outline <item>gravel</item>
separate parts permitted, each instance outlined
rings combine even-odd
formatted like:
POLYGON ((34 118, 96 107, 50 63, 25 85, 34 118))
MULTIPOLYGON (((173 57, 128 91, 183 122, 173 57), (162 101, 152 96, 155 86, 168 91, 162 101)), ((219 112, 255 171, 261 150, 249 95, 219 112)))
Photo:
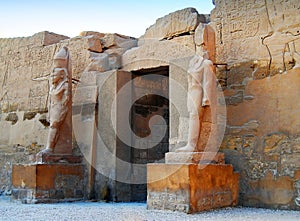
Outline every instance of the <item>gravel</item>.
POLYGON ((82 221, 87 220, 108 220, 119 221, 124 220, 129 221, 162 220, 166 221, 185 220, 199 220, 204 221, 209 220, 213 221, 220 220, 240 220, 244 221, 251 220, 273 221, 286 220, 284 221, 300 220, 300 211, 275 210, 252 208, 239 207, 231 208, 227 208, 194 214, 191 215, 179 212, 152 210, 146 210, 146 203, 115 203, 93 202, 55 203, 57 204, 23 204, 16 202, 11 202, 9 198, 0 197, 0 220, 25 220, 57 220, 61 221, 66 220, 78 220, 82 221))

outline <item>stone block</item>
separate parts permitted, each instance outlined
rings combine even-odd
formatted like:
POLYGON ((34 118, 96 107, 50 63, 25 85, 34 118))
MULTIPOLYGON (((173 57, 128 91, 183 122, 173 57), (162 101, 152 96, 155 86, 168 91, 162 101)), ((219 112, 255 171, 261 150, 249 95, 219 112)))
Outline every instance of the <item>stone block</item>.
POLYGON ((272 172, 268 172, 265 176, 258 180, 253 180, 249 181, 249 191, 246 195, 242 194, 242 205, 247 206, 257 206, 267 208, 275 208, 280 209, 278 208, 285 209, 283 208, 298 209, 294 201, 295 197, 294 186, 294 179, 289 176, 285 176, 275 177, 272 172))
POLYGON ((32 188, 32 189, 36 187, 36 167, 31 165, 14 165, 12 169, 13 170, 12 175, 12 184, 14 187, 27 188, 32 188))
POLYGON ((206 22, 206 19, 204 15, 199 15, 196 9, 192 8, 186 8, 169 14, 161 18, 157 19, 155 24, 149 27, 146 31, 143 37, 145 38, 149 38, 164 39, 171 38, 178 35, 186 33, 193 32, 196 28, 200 21, 204 23, 206 22))
POLYGON ((87 104, 94 104, 97 102, 98 88, 97 86, 87 86, 83 85, 83 86, 80 85, 76 90, 73 101, 73 106, 79 106, 87 104))
POLYGON ((93 35, 94 36, 98 36, 96 37, 101 38, 105 36, 105 35, 106 34, 93 31, 82 31, 79 35, 79 36, 83 36, 84 37, 93 35))
POLYGON ((69 37, 46 31, 40 33, 43 37, 43 46, 46 46, 58 43, 62 40, 68 39, 69 37))
POLYGON ((134 71, 142 69, 155 68, 162 66, 166 66, 170 64, 174 60, 179 58, 183 58, 192 56, 195 54, 195 50, 190 48, 179 42, 173 41, 153 41, 139 47, 133 48, 125 52, 122 58, 123 70, 128 71, 134 71))
POLYGON ((185 163, 204 164, 224 164, 225 162, 224 154, 223 153, 209 152, 169 152, 165 154, 165 160, 167 164, 176 163, 185 163))
POLYGON ((13 165, 12 172, 12 196, 13 200, 19 200, 25 203, 35 203, 54 202, 58 202, 67 200, 70 201, 82 200, 84 197, 84 166, 81 164, 68 164, 54 163, 52 164, 39 164, 17 165, 13 165))
POLYGON ((110 69, 109 64, 109 58, 107 54, 105 53, 92 53, 92 52, 90 53, 91 59, 91 63, 86 67, 84 71, 87 72, 95 71, 100 72, 104 72, 109 70, 110 69))
POLYGON ((83 38, 84 42, 85 48, 90 51, 100 53, 103 51, 102 48, 101 42, 99 37, 91 35, 93 36, 88 36, 83 38))
POLYGON ((101 38, 101 42, 103 46, 103 48, 107 49, 112 48, 123 48, 126 50, 127 50, 133 47, 137 46, 137 40, 134 38, 118 34, 106 34, 101 38))
POLYGON ((111 48, 109 49, 108 49, 104 52, 107 53, 109 56, 109 63, 110 69, 118 69, 122 67, 122 56, 125 52, 128 49, 120 48, 111 48))
POLYGON ((147 208, 150 209, 171 210, 189 213, 193 213, 218 208, 237 205, 238 201, 238 181, 239 175, 233 172, 233 167, 230 165, 215 165, 211 164, 207 165, 187 164, 148 164, 147 167, 147 208))
POLYGON ((183 46, 190 49, 191 50, 195 52, 196 48, 194 41, 194 35, 184 35, 186 36, 182 36, 176 37, 170 40, 172 42, 174 42, 183 46))

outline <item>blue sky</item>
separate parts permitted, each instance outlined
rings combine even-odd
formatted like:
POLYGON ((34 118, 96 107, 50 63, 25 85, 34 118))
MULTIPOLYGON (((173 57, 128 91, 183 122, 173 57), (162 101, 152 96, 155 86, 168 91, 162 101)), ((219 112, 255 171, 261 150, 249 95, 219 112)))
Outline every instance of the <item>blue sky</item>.
POLYGON ((141 36, 150 25, 154 24, 156 19, 174 11, 188 7, 193 7, 197 9, 199 13, 209 14, 213 7, 212 0, 149 0, 145 1, 139 0, 80 0, 54 0, 50 1, 36 0, 7 0, 0 3, 0 38, 29 36, 35 33, 46 30, 71 37, 77 36, 82 31, 96 31, 106 33, 118 33, 135 37, 141 36))

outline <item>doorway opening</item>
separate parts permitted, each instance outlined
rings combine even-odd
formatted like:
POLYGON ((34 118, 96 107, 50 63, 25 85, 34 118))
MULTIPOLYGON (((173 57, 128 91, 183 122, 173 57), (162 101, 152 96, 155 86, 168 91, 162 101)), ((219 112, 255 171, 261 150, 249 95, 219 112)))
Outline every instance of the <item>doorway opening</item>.
MULTIPOLYGON (((144 138, 142 142, 138 142, 137 140, 133 140, 135 147, 131 147, 131 162, 137 164, 144 164, 158 162, 164 162, 165 153, 169 151, 169 70, 169 66, 164 66, 156 68, 139 70, 132 72, 132 78, 133 82, 132 91, 132 96, 135 101, 131 108, 131 124, 132 130, 137 137, 144 138), (158 114, 159 118, 155 118, 158 114)), ((131 184, 131 191, 132 201, 146 201, 147 193, 146 179, 144 184, 131 184)), ((145 166, 145 176, 147 172, 145 166)))

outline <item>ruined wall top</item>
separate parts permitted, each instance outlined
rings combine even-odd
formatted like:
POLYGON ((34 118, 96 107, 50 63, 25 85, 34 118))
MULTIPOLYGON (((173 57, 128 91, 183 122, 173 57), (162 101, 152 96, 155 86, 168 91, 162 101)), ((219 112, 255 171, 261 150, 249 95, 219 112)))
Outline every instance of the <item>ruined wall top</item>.
MULTIPOLYGON (((296 44, 296 48, 300 51, 300 44, 299 40, 300 36, 300 0, 288 0, 290 1, 275 0, 271 1, 267 0, 234 0, 230 1, 214 0, 215 8, 211 14, 212 23, 216 31, 217 62, 231 64, 254 60, 265 60, 266 65, 272 66, 284 71, 283 56, 290 56, 284 53, 289 51, 290 43, 296 44)), ((286 57, 285 60, 292 60, 292 57, 286 57)))
POLYGON ((208 19, 205 15, 200 15, 195 8, 187 8, 180 10, 176 11, 156 20, 156 23, 149 27, 146 31, 143 37, 144 38, 167 39, 172 38, 176 36, 195 31, 196 27, 198 26, 199 22, 206 23, 208 19))

